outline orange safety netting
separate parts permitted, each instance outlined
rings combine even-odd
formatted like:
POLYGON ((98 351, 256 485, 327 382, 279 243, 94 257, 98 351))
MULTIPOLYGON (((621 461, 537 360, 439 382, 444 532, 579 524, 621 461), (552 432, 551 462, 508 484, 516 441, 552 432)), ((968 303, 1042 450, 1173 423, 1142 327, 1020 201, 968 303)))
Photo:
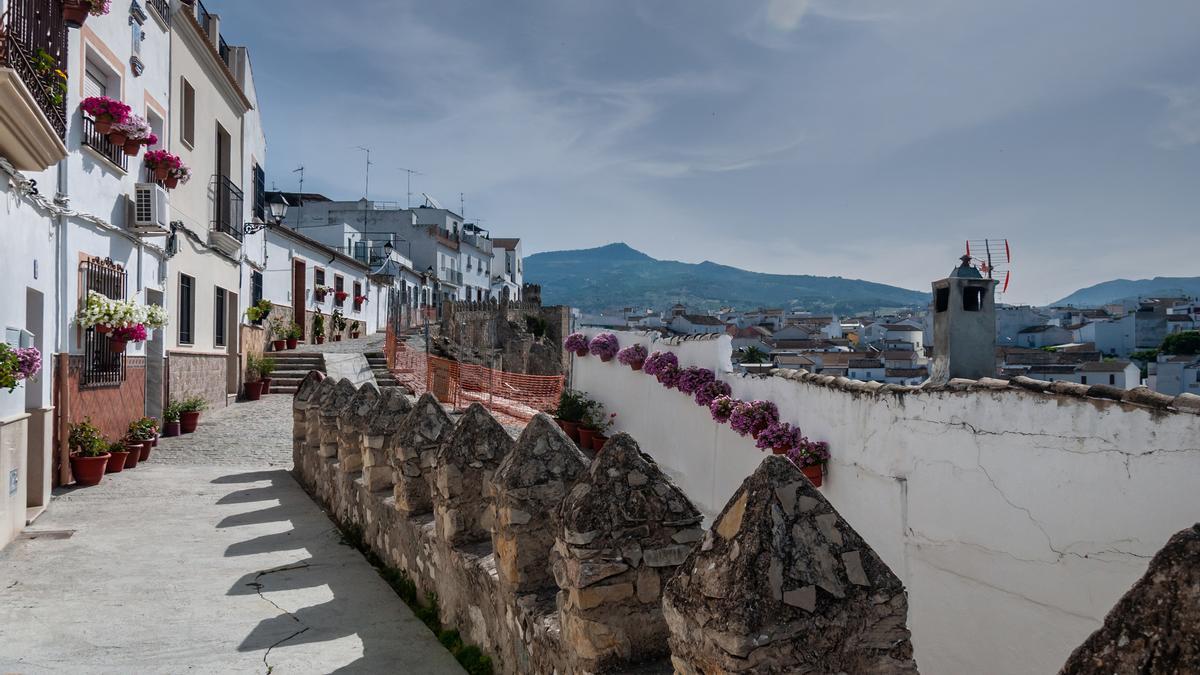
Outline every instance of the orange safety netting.
POLYGON ((556 406, 565 382, 564 376, 541 376, 512 373, 472 364, 466 364, 428 355, 395 340, 389 340, 389 364, 396 379, 418 394, 430 391, 443 403, 457 409, 467 408, 471 403, 479 402, 495 414, 527 422, 535 413, 551 410, 556 406))

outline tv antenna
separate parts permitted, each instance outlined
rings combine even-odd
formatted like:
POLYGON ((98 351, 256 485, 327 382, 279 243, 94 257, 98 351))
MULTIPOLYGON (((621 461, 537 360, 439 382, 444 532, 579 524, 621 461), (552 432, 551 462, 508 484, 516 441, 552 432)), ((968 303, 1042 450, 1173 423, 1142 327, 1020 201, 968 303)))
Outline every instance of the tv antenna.
POLYGON ((445 208, 433 197, 427 193, 422 192, 421 195, 425 198, 426 206, 430 206, 434 208, 441 209, 445 208))
POLYGON ((299 193, 302 199, 303 192, 304 174, 305 168, 302 164, 298 168, 293 170, 292 173, 299 173, 299 193))
POLYGON ((1000 287, 996 294, 1002 294, 1006 292, 1009 285, 1011 273, 1011 253, 1009 243, 1007 239, 966 240, 966 255, 970 257, 974 266, 987 278, 997 280, 1000 287))
POLYGON ((371 165, 370 156, 370 149, 362 146, 356 146, 357 149, 366 152, 365 173, 364 200, 369 198, 369 169, 371 165))
POLYGON ((411 199, 412 195, 411 184, 411 179, 413 175, 426 175, 421 172, 406 168, 401 167, 397 169, 407 173, 407 208, 411 208, 411 199))

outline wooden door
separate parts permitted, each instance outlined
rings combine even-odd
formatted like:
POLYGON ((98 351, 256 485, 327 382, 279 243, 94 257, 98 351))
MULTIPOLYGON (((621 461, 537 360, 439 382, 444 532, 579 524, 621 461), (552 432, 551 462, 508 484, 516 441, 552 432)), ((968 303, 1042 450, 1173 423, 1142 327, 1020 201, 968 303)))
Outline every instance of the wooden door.
POLYGON ((307 329, 307 325, 305 313, 306 273, 306 263, 302 260, 293 260, 293 287, 292 294, 294 321, 301 327, 301 340, 304 340, 307 329))

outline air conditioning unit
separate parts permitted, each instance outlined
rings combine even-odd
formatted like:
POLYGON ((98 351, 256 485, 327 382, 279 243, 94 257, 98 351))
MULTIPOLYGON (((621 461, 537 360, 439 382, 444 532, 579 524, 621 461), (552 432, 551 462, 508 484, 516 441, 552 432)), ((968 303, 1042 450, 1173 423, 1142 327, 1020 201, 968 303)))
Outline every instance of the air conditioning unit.
POLYGON ((131 229, 140 234, 155 235, 166 235, 169 231, 169 199, 167 191, 161 186, 151 183, 136 183, 134 197, 132 202, 131 229))

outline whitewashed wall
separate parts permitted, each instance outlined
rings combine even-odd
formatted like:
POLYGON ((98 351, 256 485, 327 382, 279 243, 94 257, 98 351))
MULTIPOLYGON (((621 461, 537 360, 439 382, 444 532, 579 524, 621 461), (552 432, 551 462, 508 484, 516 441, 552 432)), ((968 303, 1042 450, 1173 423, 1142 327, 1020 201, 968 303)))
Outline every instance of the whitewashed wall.
MULTIPOLYGON (((859 394, 778 378, 728 375, 729 337, 667 345, 636 333, 617 333, 622 347, 641 340, 650 349, 676 351, 682 366, 697 365, 723 371, 737 398, 774 400, 784 420, 800 425, 810 438, 829 441, 833 456, 822 492, 905 582, 910 593, 910 624, 917 661, 923 673, 1055 673, 1073 649, 1098 627, 1108 610, 1145 570, 1147 561, 1174 533, 1200 520, 1200 416, 1159 412, 1108 401, 1064 398, 1024 391, 859 394)), ((617 363, 575 358, 572 384, 618 413, 617 429, 631 433, 708 515, 715 514, 763 457, 750 440, 736 435, 685 396, 617 363)))

